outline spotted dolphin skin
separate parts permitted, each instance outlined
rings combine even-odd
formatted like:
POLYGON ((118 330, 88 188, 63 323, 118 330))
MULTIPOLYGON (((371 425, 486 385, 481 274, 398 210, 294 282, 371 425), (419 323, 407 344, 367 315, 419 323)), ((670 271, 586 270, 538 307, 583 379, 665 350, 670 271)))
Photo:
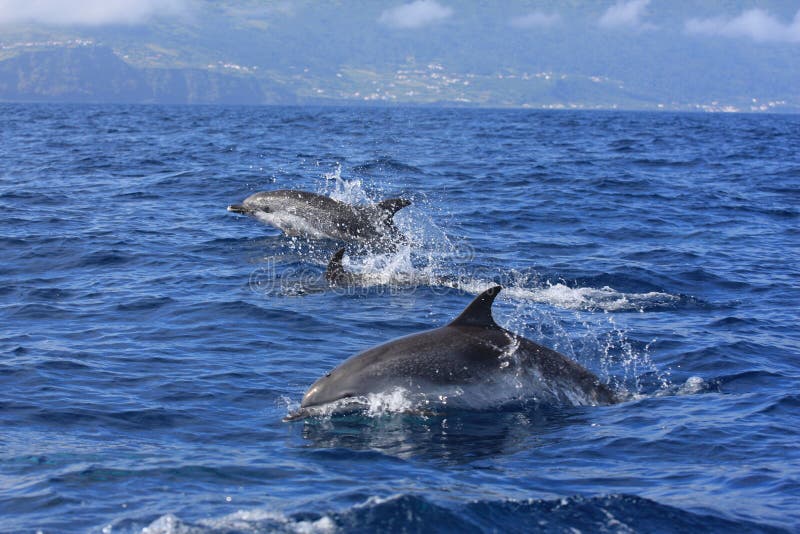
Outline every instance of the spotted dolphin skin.
POLYGON ((522 384, 533 398, 549 404, 574 405, 603 405, 618 402, 617 395, 590 371, 563 355, 504 329, 494 322, 491 311, 493 301, 502 288, 496 285, 482 293, 455 319, 445 326, 399 338, 369 349, 351 357, 311 385, 303 398, 299 409, 283 420, 288 421, 325 413, 325 406, 351 403, 370 396, 399 390, 431 397, 457 392, 501 399, 514 397, 514 386, 522 384))
POLYGON ((404 241, 404 237, 393 224, 393 217, 396 212, 410 204, 409 200, 400 198, 388 199, 373 205, 357 206, 338 201, 326 196, 304 191, 292 190, 277 190, 256 193, 246 198, 242 203, 228 206, 228 211, 252 216, 260 221, 282 230, 286 235, 336 239, 341 241, 367 243, 396 243, 404 241))

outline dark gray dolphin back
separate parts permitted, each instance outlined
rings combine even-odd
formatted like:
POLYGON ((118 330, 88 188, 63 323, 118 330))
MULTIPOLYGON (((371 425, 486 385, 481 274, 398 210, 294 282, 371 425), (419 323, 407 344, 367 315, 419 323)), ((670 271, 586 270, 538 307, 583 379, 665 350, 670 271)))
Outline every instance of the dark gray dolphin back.
MULTIPOLYGON (((535 365, 545 379, 555 384, 563 384, 567 390, 570 384, 576 385, 588 397, 601 404, 612 404, 619 401, 615 393, 592 373, 578 363, 555 351, 504 329, 495 322, 492 315, 492 305, 498 293, 502 290, 502 286, 495 286, 488 289, 474 299, 466 309, 447 326, 458 328, 483 328, 485 340, 492 340, 490 344, 500 347, 505 346, 501 338, 514 339, 518 346, 517 351, 526 363, 526 365, 535 365)), ((497 354, 491 350, 487 350, 485 355, 491 359, 497 358, 497 354)))
MULTIPOLYGON (((497 398, 501 400, 509 398, 503 390, 512 374, 515 380, 524 380, 536 393, 537 398, 556 403, 611 404, 618 401, 616 395, 593 374, 576 362, 557 352, 504 329, 494 321, 491 308, 502 286, 493 286, 479 295, 452 321, 444 326, 388 341, 352 356, 312 384, 304 396, 298 411, 286 419, 290 420, 312 415, 315 407, 351 397, 364 397, 370 394, 387 392, 399 387, 409 391, 440 394, 443 388, 462 387, 483 388, 476 398, 480 402, 485 402, 485 395, 492 393, 485 388, 499 388, 497 398)), ((342 271, 341 260, 344 250, 340 248, 328 267, 332 274, 342 271)))

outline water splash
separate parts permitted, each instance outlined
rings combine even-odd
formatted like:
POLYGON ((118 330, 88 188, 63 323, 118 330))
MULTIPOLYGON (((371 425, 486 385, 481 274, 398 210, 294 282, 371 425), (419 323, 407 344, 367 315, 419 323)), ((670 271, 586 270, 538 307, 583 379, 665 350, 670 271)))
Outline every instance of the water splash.
POLYGON ((365 204, 374 203, 373 199, 365 190, 362 179, 352 179, 346 180, 342 178, 342 164, 337 162, 336 166, 333 170, 323 174, 324 181, 318 193, 326 195, 335 200, 349 204, 365 204))
POLYGON ((519 297, 519 292, 511 290, 500 293, 500 301, 512 305, 512 311, 506 314, 496 313, 496 317, 505 328, 551 348, 576 361, 593 372, 623 398, 652 393, 671 387, 669 373, 661 371, 650 356, 650 348, 654 340, 639 349, 630 339, 627 332, 618 325, 613 314, 606 311, 600 315, 582 310, 564 310, 557 307, 547 308, 532 306, 530 300, 519 297))
MULTIPOLYGON (((368 277, 361 277, 369 285, 390 285, 394 279, 408 285, 409 280, 417 279, 421 280, 439 278, 451 259, 473 255, 464 242, 456 243, 450 238, 445 230, 436 223, 430 214, 437 210, 423 195, 415 195, 410 206, 399 211, 393 218, 395 225, 408 240, 408 244, 399 247, 393 252, 369 251, 358 260, 354 257, 349 257, 347 265, 361 274, 375 275, 371 281, 368 277)), ((318 193, 326 195, 336 200, 350 204, 375 204, 391 196, 382 191, 370 191, 364 181, 358 178, 346 179, 342 178, 342 165, 338 162, 336 167, 323 175, 324 181, 319 187, 318 193)), ((385 189, 392 184, 384 184, 385 189)))
POLYGON ((401 413, 408 412, 415 408, 416 403, 413 395, 408 390, 398 387, 388 392, 377 394, 371 394, 366 397, 367 406, 366 411, 367 415, 374 417, 389 413, 401 413))
POLYGON ((652 393, 656 390, 670 388, 671 384, 668 372, 662 372, 655 364, 650 355, 650 348, 656 340, 652 340, 644 346, 641 350, 637 350, 634 345, 629 339, 626 331, 618 326, 613 315, 605 313, 604 317, 609 328, 602 336, 598 337, 601 367, 603 374, 611 378, 610 382, 620 393, 629 397, 634 397, 652 393))

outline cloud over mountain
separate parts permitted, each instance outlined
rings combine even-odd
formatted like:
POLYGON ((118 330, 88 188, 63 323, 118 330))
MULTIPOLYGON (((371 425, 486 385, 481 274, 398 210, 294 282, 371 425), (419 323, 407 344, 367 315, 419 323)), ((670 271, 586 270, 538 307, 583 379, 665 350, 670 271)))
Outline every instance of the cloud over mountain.
POLYGON ((625 28, 639 30, 653 29, 655 26, 645 21, 644 22, 645 10, 651 0, 620 0, 604 12, 598 22, 601 27, 608 28, 625 28))
POLYGON ((716 17, 704 19, 691 19, 686 22, 685 27, 688 33, 711 35, 718 35, 730 37, 746 37, 758 42, 777 42, 800 43, 800 9, 795 15, 793 20, 789 24, 784 23, 762 9, 754 8, 743 12, 734 18, 716 17))
POLYGON ((434 0, 414 0, 416 1, 391 8, 383 11, 378 20, 383 24, 400 29, 415 29, 444 20, 453 14, 453 10, 440 4, 434 0))
POLYGON ((0 0, 0 25, 10 25, 29 22, 56 26, 97 26, 113 24, 137 24, 142 23, 155 16, 164 15, 175 15, 185 12, 189 7, 189 0, 0 0))

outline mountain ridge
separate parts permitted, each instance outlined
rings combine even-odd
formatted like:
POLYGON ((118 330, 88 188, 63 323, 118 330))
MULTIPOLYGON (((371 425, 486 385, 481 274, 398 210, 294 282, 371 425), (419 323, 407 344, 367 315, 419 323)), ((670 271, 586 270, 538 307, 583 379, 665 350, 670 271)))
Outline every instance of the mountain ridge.
POLYGON ((596 76, 589 77, 549 72, 527 73, 506 72, 493 75, 484 75, 451 73, 442 65, 434 63, 415 68, 402 68, 392 72, 377 72, 361 68, 342 67, 332 81, 308 72, 288 74, 265 71, 246 70, 237 65, 213 65, 206 69, 181 67, 139 67, 132 65, 108 47, 94 44, 83 44, 75 46, 60 46, 20 52, 0 62, 0 102, 53 102, 265 105, 270 104, 367 104, 434 105, 555 109, 600 109, 738 111, 800 111, 800 107, 785 102, 769 103, 762 109, 752 109, 746 100, 726 102, 669 102, 652 95, 627 89, 624 82, 596 76))

